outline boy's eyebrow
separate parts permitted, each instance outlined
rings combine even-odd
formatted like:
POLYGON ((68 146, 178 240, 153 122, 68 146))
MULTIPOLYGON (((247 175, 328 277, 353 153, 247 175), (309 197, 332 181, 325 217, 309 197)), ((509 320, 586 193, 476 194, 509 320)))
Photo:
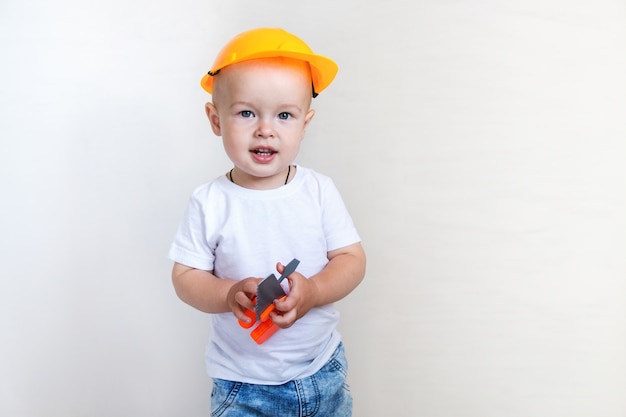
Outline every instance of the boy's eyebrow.
POLYGON ((231 107, 238 106, 252 106, 252 103, 244 101, 235 101, 231 103, 231 107))
MULTIPOLYGON (((302 111, 302 107, 296 104, 291 104, 287 103, 289 104, 280 104, 276 106, 278 108, 284 111, 285 110, 295 110, 302 111)), ((230 107, 242 106, 243 107, 256 107, 253 103, 245 101, 234 101, 236 102, 232 102, 230 107)))

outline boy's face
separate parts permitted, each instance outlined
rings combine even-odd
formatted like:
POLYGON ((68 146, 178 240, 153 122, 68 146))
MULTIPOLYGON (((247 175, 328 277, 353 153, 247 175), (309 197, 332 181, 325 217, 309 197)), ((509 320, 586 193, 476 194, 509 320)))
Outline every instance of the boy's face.
POLYGON ((214 81, 213 103, 207 103, 206 110, 214 133, 222 137, 225 151, 234 164, 233 178, 237 184, 248 188, 261 189, 276 188, 284 183, 288 167, 296 158, 307 126, 314 114, 314 110, 310 109, 311 99, 311 80, 309 67, 305 62, 281 58, 255 60, 238 63, 224 68, 214 81))

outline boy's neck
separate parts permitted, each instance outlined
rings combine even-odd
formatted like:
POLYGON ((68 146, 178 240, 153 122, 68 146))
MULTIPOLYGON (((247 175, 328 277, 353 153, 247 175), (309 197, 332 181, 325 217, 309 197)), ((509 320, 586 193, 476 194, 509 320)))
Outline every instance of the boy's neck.
POLYGON ((275 175, 268 177, 254 177, 244 173, 236 168, 231 169, 226 175, 227 179, 231 182, 244 188, 259 190, 266 190, 275 189, 288 184, 291 181, 295 174, 296 166, 289 165, 284 171, 275 175))

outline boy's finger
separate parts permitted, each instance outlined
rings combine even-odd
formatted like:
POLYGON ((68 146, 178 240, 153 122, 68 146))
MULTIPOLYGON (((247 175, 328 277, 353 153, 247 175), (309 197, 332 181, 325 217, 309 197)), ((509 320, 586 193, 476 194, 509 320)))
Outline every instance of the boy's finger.
POLYGON ((270 314, 271 320, 279 327, 285 329, 290 327, 294 324, 296 315, 294 311, 292 310, 287 312, 280 314, 275 311, 270 314))
POLYGON ((244 308, 249 309, 254 309, 254 304, 251 298, 250 298, 243 292, 237 292, 235 295, 235 301, 236 303, 244 308))
POLYGON ((276 308, 279 312, 284 313, 290 311, 295 306, 292 300, 294 298, 292 297, 286 296, 288 297, 283 297, 280 299, 274 300, 274 304, 276 308))

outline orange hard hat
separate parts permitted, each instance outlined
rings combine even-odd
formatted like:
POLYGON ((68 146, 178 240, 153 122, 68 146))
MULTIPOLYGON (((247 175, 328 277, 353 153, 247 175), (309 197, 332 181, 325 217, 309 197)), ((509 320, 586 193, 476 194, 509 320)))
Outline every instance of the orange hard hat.
POLYGON ((301 60, 307 62, 311 69, 314 97, 328 86, 333 80, 338 70, 337 64, 331 59, 314 53, 303 40, 282 29, 276 28, 258 28, 241 33, 228 42, 219 53, 211 69, 201 80, 201 87, 212 95, 214 76, 225 67, 240 62, 255 59, 264 58, 283 57, 301 60))

